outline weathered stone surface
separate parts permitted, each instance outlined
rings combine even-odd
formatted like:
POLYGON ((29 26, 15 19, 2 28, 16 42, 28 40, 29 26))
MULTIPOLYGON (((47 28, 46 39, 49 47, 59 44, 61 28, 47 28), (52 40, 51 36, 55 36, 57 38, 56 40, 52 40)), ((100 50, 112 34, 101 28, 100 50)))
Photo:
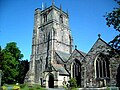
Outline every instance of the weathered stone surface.
POLYGON ((109 56, 109 51, 113 49, 104 41, 99 37, 98 39, 90 50, 87 54, 81 51, 77 50, 77 47, 73 52, 72 47, 73 39, 69 27, 68 20, 69 22, 68 14, 63 11, 55 6, 53 5, 44 10, 36 9, 35 11, 34 22, 34 26, 32 42, 32 51, 30 61, 30 68, 27 74, 26 75, 25 82, 31 83, 35 83, 40 84, 48 88, 51 84, 54 87, 63 87, 63 82, 66 82, 67 85, 70 78, 76 78, 77 82, 77 85, 81 87, 100 87, 104 86, 115 85, 116 83, 116 79, 117 69, 120 62, 120 58, 117 58, 109 56), (52 84, 49 83, 51 82, 52 84))
MULTIPOLYGON (((64 77, 66 77, 67 82, 68 80, 68 73, 66 74, 67 71, 64 69, 59 69, 57 72, 56 68, 55 70, 57 64, 61 64, 56 60, 61 60, 59 56, 55 55, 59 52, 63 52, 67 54, 66 55, 70 54, 72 51, 72 38, 71 33, 69 27, 68 21, 68 17, 67 13, 64 12, 55 6, 51 6, 46 9, 42 11, 40 9, 36 9, 35 11, 34 20, 34 26, 32 42, 32 50, 30 64, 30 69, 26 76, 25 82, 27 78, 30 83, 39 83, 41 84, 46 83, 44 84, 46 87, 50 87, 48 85, 49 79, 49 75, 52 74, 55 80, 57 80, 58 81, 54 81, 55 86, 59 86, 63 85, 59 83, 62 83, 64 77), (52 65, 52 64, 56 64, 56 65, 52 65), (57 74, 57 78, 55 77, 57 74), (63 70, 63 71, 59 71, 61 70, 63 70), (51 71, 50 69, 51 67, 51 71), (60 73, 62 72, 62 74, 60 73), (59 72, 59 75, 58 73, 59 72)), ((64 68, 64 66, 65 65, 61 65, 61 68, 64 68)), ((65 62, 61 63, 63 64, 65 62)))

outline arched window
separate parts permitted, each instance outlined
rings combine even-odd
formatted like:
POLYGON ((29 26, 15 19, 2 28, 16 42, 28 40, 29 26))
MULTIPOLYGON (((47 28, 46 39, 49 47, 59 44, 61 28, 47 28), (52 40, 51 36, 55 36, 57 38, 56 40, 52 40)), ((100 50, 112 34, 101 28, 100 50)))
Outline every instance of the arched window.
POLYGON ((97 78, 101 78, 105 79, 106 78, 110 78, 110 74, 109 65, 109 61, 107 56, 103 54, 101 54, 96 58, 95 63, 95 67, 96 73, 95 71, 96 77, 97 78))
POLYGON ((60 22, 63 23, 63 15, 61 13, 60 18, 60 22))
POLYGON ((43 16, 44 20, 44 22, 47 22, 47 16, 46 12, 43 16))
POLYGON ((73 79, 74 77, 77 81, 77 85, 80 86, 81 86, 81 65, 79 60, 75 59, 73 65, 73 79))
POLYGON ((43 36, 43 42, 45 42, 45 33, 43 36))

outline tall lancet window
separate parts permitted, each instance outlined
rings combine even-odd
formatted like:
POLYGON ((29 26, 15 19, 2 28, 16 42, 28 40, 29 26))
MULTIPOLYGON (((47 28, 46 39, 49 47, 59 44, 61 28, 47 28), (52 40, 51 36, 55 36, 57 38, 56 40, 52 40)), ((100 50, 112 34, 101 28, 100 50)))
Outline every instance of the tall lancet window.
POLYGON ((95 70, 96 78, 100 78, 98 79, 102 78, 103 79, 110 78, 110 73, 109 64, 109 60, 107 56, 103 54, 101 54, 96 58, 95 63, 95 70))
POLYGON ((73 65, 73 71, 72 69, 73 73, 73 79, 74 77, 77 81, 77 85, 80 86, 81 86, 81 65, 79 60, 77 59, 75 59, 73 65))

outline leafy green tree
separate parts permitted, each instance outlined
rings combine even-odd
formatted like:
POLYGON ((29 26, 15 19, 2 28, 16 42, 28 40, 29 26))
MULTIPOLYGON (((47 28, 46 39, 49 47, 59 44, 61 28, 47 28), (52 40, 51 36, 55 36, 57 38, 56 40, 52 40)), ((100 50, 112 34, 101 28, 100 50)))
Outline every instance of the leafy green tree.
POLYGON ((12 54, 12 58, 13 57, 18 61, 22 59, 23 58, 23 54, 21 54, 21 52, 17 46, 17 43, 13 42, 10 42, 9 44, 8 42, 5 48, 6 49, 2 49, 6 52, 10 52, 12 54))
POLYGON ((120 0, 115 0, 117 3, 118 4, 118 8, 114 8, 114 10, 113 11, 106 14, 105 16, 107 23, 106 23, 108 27, 113 26, 114 28, 118 33, 118 35, 116 35, 116 37, 111 41, 109 43, 112 47, 118 51, 119 54, 120 52, 120 0))
POLYGON ((3 74, 2 79, 2 83, 11 83, 9 84, 17 82, 17 78, 20 78, 18 77, 19 73, 19 61, 22 59, 23 55, 22 53, 21 55, 21 52, 17 46, 18 45, 14 42, 11 42, 7 44, 5 48, 1 51, 2 57, 1 61, 2 65, 1 67, 3 74))

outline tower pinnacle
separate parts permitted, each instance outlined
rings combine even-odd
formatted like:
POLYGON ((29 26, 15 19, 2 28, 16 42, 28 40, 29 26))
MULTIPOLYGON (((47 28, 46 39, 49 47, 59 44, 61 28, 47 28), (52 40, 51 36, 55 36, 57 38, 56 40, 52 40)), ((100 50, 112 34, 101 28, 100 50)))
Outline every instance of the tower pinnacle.
POLYGON ((60 10, 62 10, 62 5, 60 3, 60 10))
POLYGON ((52 0, 52 6, 54 6, 54 0, 52 0))

